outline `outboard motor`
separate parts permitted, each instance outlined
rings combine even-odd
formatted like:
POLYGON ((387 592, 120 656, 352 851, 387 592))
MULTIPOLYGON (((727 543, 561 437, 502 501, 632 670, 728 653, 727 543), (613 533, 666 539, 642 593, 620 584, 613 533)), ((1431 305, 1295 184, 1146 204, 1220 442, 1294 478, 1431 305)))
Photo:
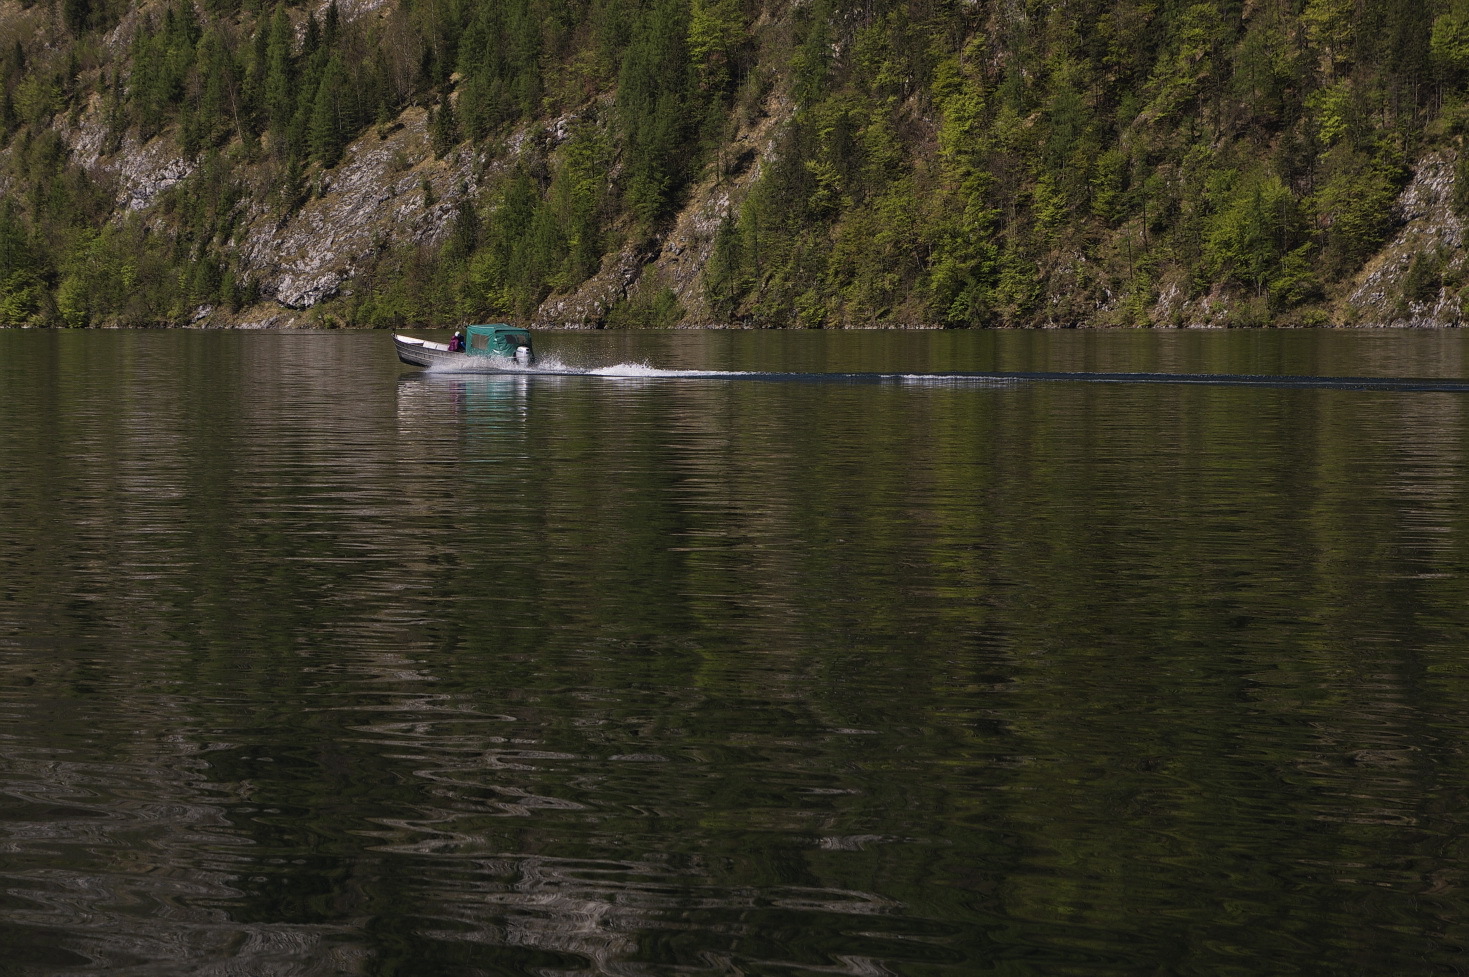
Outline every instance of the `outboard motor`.
POLYGON ((528 367, 534 365, 535 357, 530 347, 526 345, 521 345, 516 348, 513 358, 515 362, 519 365, 528 367))

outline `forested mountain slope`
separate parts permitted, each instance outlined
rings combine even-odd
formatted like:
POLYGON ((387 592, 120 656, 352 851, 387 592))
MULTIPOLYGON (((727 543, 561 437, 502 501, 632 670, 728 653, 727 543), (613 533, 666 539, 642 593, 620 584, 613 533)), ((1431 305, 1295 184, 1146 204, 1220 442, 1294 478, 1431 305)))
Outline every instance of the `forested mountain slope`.
POLYGON ((277 4, 257 0, 0 0, 0 325, 260 324, 443 325, 496 318, 592 325, 1179 325, 1456 323, 1469 285, 1460 218, 1469 211, 1469 168, 1458 161, 1469 118, 1469 0, 1057 0, 335 0, 277 4))

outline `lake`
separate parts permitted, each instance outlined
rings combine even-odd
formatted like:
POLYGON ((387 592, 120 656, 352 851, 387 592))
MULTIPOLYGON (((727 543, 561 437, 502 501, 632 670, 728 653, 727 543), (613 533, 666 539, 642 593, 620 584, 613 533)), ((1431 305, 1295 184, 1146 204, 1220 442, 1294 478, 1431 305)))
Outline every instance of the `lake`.
POLYGON ((1469 415, 1469 335, 1456 332, 539 333, 541 360, 573 375, 431 375, 397 364, 387 333, 0 332, 0 974, 10 975, 1029 975, 1462 973, 1469 960, 1469 415), (1443 387, 1085 381, 1094 373, 1447 379, 1443 387))

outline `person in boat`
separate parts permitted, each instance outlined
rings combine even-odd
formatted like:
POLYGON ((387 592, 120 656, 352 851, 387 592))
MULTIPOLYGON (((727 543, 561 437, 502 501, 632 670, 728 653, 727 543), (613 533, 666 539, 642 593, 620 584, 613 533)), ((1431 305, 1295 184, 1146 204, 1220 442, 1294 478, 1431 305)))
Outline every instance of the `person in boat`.
POLYGON ((464 351, 464 340, 461 332, 456 331, 448 344, 449 351, 454 352, 460 352, 464 351))

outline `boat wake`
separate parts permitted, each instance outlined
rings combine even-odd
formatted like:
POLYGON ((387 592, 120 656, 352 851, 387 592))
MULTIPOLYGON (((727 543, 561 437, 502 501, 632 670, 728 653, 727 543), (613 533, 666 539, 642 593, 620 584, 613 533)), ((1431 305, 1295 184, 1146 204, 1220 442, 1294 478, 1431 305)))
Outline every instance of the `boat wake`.
POLYGON ((491 369, 479 363, 456 365, 438 364, 425 371, 425 375, 450 376, 483 375, 526 377, 590 377, 626 380, 735 380, 810 383, 896 384, 965 387, 989 387, 1039 383, 1084 383, 1169 385, 1416 392, 1469 393, 1469 381, 1449 378, 1354 377, 1223 374, 1122 373, 1048 371, 1038 372, 883 373, 879 372, 828 373, 667 369, 633 361, 605 366, 581 366, 565 363, 552 357, 543 357, 533 366, 521 366, 500 361, 491 369))
POLYGON ((522 366, 500 359, 494 360, 492 365, 482 361, 437 363, 424 372, 442 376, 449 375, 552 376, 584 376, 631 379, 646 379, 735 378, 761 375, 740 371, 680 370, 658 368, 645 363, 623 363, 607 366, 579 366, 565 363, 553 357, 541 356, 533 366, 522 366))
POLYGON ((704 378, 717 379, 746 377, 756 375, 745 371, 714 371, 678 370, 658 368, 644 363, 623 363, 610 366, 589 368, 584 371, 586 375, 605 377, 635 379, 681 379, 704 378))

